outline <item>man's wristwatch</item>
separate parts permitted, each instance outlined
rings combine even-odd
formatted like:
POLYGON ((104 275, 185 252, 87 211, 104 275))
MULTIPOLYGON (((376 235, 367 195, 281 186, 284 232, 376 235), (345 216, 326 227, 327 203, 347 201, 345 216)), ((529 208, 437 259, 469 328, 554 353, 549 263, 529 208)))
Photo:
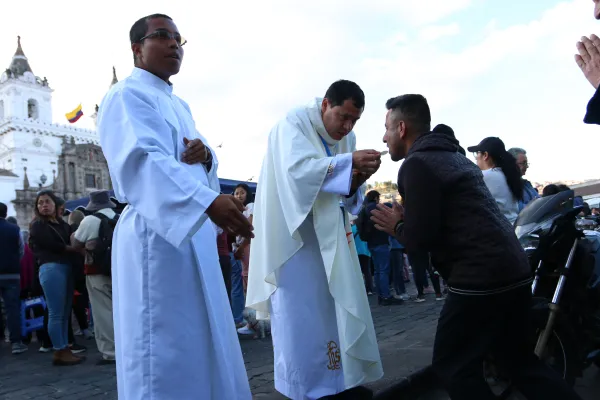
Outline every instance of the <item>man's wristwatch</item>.
POLYGON ((205 158, 206 158, 204 162, 201 163, 205 165, 210 165, 212 162, 212 158, 213 160, 212 152, 207 148, 209 147, 205 147, 205 158))
POLYGON ((401 220, 397 222, 394 228, 394 233, 397 237, 401 232, 403 227, 404 222, 405 221, 401 220))

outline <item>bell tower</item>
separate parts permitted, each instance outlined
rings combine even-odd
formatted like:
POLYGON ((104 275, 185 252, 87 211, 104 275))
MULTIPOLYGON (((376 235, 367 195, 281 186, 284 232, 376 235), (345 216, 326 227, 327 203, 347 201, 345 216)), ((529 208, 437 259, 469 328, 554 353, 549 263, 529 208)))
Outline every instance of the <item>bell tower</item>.
POLYGON ((52 90, 49 86, 46 78, 42 79, 34 75, 22 47, 20 35, 17 38, 17 48, 8 67, 0 76, 0 120, 9 119, 31 120, 51 124, 52 122, 52 113, 51 98, 52 90))
MULTIPOLYGON (((116 70, 114 66, 113 65, 112 72, 113 70, 113 75, 111 83, 109 87, 109 89, 113 87, 114 85, 118 83, 118 79, 116 74, 116 70)), ((97 119, 99 108, 98 104, 96 104, 95 106, 95 110, 94 114, 90 117, 93 119, 95 127, 97 123, 97 119)))

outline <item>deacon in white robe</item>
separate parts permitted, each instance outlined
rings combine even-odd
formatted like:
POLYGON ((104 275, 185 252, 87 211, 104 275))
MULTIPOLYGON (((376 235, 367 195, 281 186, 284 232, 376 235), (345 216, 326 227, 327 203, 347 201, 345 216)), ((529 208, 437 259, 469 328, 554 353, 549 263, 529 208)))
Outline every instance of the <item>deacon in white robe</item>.
POLYGON ((180 160, 185 149, 184 138, 206 140, 197 131, 188 105, 172 93, 172 85, 143 69, 135 68, 130 77, 114 85, 101 104, 98 119, 98 127, 102 148, 108 164, 117 200, 129 204, 121 215, 113 237, 112 265, 114 321, 118 388, 119 400, 251 399, 247 375, 220 267, 216 244, 216 228, 205 212, 221 192, 216 172, 218 164, 214 154, 211 168, 201 164, 188 165, 180 160))
POLYGON ((246 306, 256 309, 258 319, 271 318, 275 371, 275 388, 290 399, 316 399, 338 393, 381 378, 383 371, 368 301, 349 223, 348 212, 356 214, 363 202, 364 184, 350 196, 353 173, 353 153, 356 149, 356 140, 353 131, 338 141, 327 132, 322 117, 322 99, 316 99, 310 105, 293 110, 271 130, 267 152, 264 159, 254 206, 255 237, 252 244, 246 306))

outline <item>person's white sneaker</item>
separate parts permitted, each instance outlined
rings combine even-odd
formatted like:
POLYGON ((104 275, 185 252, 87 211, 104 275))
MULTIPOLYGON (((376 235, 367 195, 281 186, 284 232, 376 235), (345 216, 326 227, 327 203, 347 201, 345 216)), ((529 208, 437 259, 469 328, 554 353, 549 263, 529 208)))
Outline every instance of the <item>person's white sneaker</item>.
POLYGON ((48 353, 54 350, 51 348, 49 348, 42 346, 39 348, 39 352, 42 353, 48 353))
POLYGON ((238 329, 237 332, 242 335, 251 335, 255 333, 252 329, 248 328, 248 326, 244 326, 244 327, 238 329))
POLYGON ((28 346, 22 343, 13 343, 12 346, 12 354, 20 354, 25 352, 28 350, 28 346))
POLYGON ((425 302, 426 300, 424 295, 418 295, 415 299, 414 301, 417 303, 425 302))

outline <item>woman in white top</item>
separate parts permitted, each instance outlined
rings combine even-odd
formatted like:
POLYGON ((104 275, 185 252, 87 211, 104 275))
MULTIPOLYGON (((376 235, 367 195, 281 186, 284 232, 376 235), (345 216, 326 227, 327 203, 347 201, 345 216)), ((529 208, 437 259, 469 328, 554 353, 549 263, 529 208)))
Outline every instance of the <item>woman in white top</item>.
POLYGON ((485 183, 495 200, 502 214, 513 224, 518 216, 518 201, 522 199, 523 193, 523 182, 515 159, 511 154, 506 151, 505 146, 501 139, 494 137, 489 137, 482 140, 480 144, 476 146, 469 147, 468 151, 473 152, 476 158, 477 164, 482 171, 485 183))

